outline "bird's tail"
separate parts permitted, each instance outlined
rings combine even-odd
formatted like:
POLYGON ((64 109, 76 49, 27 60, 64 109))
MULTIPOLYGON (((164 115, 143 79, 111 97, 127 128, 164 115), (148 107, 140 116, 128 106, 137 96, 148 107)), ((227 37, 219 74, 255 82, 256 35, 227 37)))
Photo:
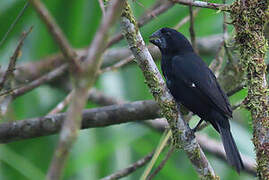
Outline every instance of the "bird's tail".
POLYGON ((228 118, 225 123, 224 122, 225 126, 221 125, 218 124, 218 127, 221 137, 224 147, 225 150, 228 163, 234 167, 237 171, 239 174, 241 170, 244 169, 243 163, 240 155, 234 140, 231 133, 230 128, 230 127, 229 123, 228 118))

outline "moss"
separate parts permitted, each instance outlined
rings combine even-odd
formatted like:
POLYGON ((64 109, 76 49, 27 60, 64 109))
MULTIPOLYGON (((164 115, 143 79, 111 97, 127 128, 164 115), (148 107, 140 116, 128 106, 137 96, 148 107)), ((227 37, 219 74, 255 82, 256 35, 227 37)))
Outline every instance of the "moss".
POLYGON ((217 176, 213 176, 209 174, 209 175, 202 177, 201 176, 201 180, 209 180, 216 179, 214 180, 219 180, 221 179, 217 176))
POLYGON ((237 0, 230 6, 231 12, 231 18, 236 31, 235 39, 240 53, 240 65, 245 74, 248 90, 248 94, 244 102, 246 107, 250 110, 253 121, 254 133, 253 141, 256 150, 258 167, 257 168, 260 179, 269 179, 269 149, 264 147, 266 143, 260 140, 266 138, 269 130, 269 107, 267 99, 267 89, 265 81, 266 65, 264 61, 266 52, 268 48, 267 42, 263 34, 264 27, 268 20, 268 4, 267 0, 244 0, 246 1, 237 0))
POLYGON ((197 146, 197 148, 195 148, 193 155, 194 156, 196 157, 194 158, 200 159, 201 157, 200 150, 197 146))
POLYGON ((131 39, 135 42, 133 44, 137 44, 135 43, 136 39, 138 38, 136 38, 138 31, 138 26, 136 22, 135 17, 134 17, 131 9, 129 4, 126 1, 124 7, 124 8, 121 15, 122 18, 127 18, 131 23, 132 24, 134 25, 135 29, 135 33, 133 33, 125 32, 125 36, 127 39, 131 39))
MULTIPOLYGON (((183 132, 178 131, 177 124, 178 115, 177 112, 177 107, 175 101, 168 100, 164 99, 161 99, 161 97, 165 97, 164 93, 166 93, 162 86, 160 86, 159 82, 159 78, 156 72, 148 70, 150 69, 148 62, 139 61, 138 63, 143 73, 146 80, 145 82, 148 86, 150 90, 156 101, 160 104, 162 113, 161 111, 162 116, 166 117, 167 120, 171 129, 173 136, 173 144, 176 148, 180 148, 181 147, 180 143, 181 141, 179 138, 179 134, 183 132)), ((140 46, 138 45, 135 47, 137 48, 140 46)))
MULTIPOLYGON (((178 136, 182 133, 177 127, 177 120, 178 118, 176 104, 174 101, 165 101, 161 102, 161 108, 163 116, 165 116, 170 126, 173 136, 173 145, 177 148, 181 148, 181 143, 180 145, 181 140, 178 138, 181 136, 178 136)), ((162 101, 159 99, 157 99, 157 101, 162 101)))

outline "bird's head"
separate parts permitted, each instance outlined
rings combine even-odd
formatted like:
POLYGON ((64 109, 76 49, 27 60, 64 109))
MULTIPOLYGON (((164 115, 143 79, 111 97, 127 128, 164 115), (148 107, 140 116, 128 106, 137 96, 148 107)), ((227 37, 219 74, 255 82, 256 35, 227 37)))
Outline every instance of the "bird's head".
POLYGON ((182 34, 175 30, 170 28, 162 28, 152 34, 149 41, 155 45, 159 47, 159 48, 163 54, 168 54, 183 53, 193 51, 193 49, 189 41, 182 34))

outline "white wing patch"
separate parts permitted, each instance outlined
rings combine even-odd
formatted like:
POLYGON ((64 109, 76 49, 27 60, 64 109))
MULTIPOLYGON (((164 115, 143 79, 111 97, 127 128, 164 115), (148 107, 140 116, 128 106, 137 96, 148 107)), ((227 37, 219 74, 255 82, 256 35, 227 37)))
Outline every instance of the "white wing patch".
POLYGON ((193 83, 192 82, 191 87, 195 88, 197 86, 193 83))

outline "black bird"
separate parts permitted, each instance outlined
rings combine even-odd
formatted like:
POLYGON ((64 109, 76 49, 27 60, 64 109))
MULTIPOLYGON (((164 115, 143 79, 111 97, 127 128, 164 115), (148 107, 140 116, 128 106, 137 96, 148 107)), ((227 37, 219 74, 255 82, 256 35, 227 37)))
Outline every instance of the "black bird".
POLYGON ((230 130, 229 118, 232 118, 232 110, 227 96, 223 91, 217 81, 215 76, 200 57, 195 53, 189 41, 180 33, 173 29, 167 28, 163 28, 150 35, 150 42, 159 47, 162 55, 161 68, 166 81, 166 83, 172 95, 178 103, 182 103, 188 109, 200 117, 201 119, 198 125, 198 127, 203 120, 209 121, 218 132, 219 132, 222 139, 228 162, 230 164, 235 167, 238 173, 244 168, 240 155, 230 130))

